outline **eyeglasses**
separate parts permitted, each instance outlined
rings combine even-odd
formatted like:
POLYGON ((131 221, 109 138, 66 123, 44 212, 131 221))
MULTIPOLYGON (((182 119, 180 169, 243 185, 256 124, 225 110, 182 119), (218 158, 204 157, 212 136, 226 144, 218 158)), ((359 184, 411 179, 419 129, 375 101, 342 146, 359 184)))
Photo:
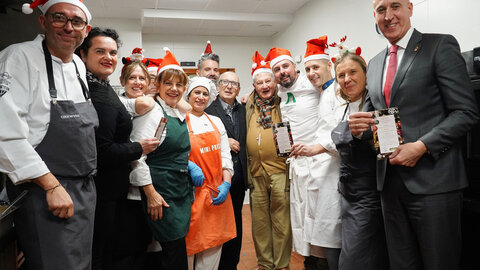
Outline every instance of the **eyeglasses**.
POLYGON ((232 88, 238 88, 240 87, 240 83, 238 82, 226 80, 220 80, 219 83, 222 87, 228 87, 226 86, 231 85, 232 88))
POLYGON ((72 18, 68 17, 61 13, 55 13, 51 14, 47 14, 51 16, 52 20, 52 25, 55 27, 62 28, 66 26, 69 21, 70 21, 73 29, 79 31, 84 29, 87 24, 87 22, 79 18, 72 18))

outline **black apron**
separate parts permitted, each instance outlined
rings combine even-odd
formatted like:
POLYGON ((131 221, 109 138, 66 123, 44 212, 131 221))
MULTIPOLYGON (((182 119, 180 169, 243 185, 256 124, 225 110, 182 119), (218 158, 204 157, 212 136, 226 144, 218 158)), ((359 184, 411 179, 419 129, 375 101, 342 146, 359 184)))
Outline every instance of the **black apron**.
POLYGON ((25 255, 28 269, 43 270, 67 269, 84 270, 91 269, 91 254, 96 193, 93 177, 96 167, 96 151, 94 130, 98 125, 98 120, 96 112, 90 101, 89 93, 87 88, 81 79, 75 63, 77 76, 80 82, 86 102, 76 104, 70 100, 57 100, 57 93, 54 82, 52 60, 44 40, 42 45, 45 56, 51 100, 50 105, 50 122, 45 136, 42 141, 35 149, 47 166, 52 174, 58 179, 71 197, 74 205, 74 216, 68 219, 57 218, 48 209, 45 191, 37 185, 32 183, 27 183, 15 186, 8 181, 7 191, 10 199, 15 198, 23 190, 29 191, 21 208, 16 212, 14 222, 20 246, 25 255))

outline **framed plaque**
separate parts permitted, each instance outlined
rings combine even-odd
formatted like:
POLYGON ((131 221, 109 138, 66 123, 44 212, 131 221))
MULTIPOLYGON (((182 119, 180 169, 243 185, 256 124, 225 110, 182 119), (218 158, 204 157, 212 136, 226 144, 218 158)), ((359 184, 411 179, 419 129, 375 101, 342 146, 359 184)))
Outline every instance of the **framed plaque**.
POLYGON ((273 136, 275 144, 277 155, 280 157, 288 157, 291 151, 291 148, 293 144, 293 140, 291 132, 291 130, 289 122, 281 122, 279 123, 275 123, 272 127, 273 136))
POLYGON ((386 158, 397 149, 399 145, 403 143, 403 141, 399 111, 397 107, 393 107, 389 108, 375 111, 373 116, 375 123, 373 127, 373 138, 374 144, 377 154, 377 159, 384 159, 386 158))

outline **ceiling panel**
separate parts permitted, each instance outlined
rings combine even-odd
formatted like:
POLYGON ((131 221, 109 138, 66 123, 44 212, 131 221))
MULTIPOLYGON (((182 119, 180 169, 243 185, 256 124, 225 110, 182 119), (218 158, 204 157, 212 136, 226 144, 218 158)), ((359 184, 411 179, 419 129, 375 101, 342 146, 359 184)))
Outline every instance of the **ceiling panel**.
POLYGON ((210 35, 243 36, 261 36, 272 35, 287 26, 286 22, 301 7, 310 0, 139 0, 135 1, 129 0, 83 0, 91 12, 94 18, 111 18, 142 19, 142 32, 154 34, 159 33, 169 34, 210 35), (180 19, 181 15, 168 13, 173 18, 160 18, 156 15, 147 15, 144 19, 144 9, 173 10, 185 12, 204 12, 224 15, 221 19, 210 17, 196 17, 192 19, 180 19), (251 18, 259 13, 266 13, 260 18, 251 18), (251 20, 266 20, 263 22, 255 22, 251 20), (273 17, 266 16, 273 13, 273 17))
POLYGON ((263 13, 283 13, 292 14, 301 7, 305 4, 311 0, 292 0, 288 1, 280 0, 281 1, 275 0, 262 0, 257 7, 256 12, 263 13))
POLYGON ((161 0, 157 0, 157 4, 156 8, 163 9, 188 10, 203 10, 207 7, 210 0, 161 0))

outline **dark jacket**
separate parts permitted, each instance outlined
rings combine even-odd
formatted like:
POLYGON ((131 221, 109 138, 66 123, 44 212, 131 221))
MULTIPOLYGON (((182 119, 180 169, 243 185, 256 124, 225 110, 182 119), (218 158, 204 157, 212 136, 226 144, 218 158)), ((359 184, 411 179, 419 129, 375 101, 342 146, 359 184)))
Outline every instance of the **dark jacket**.
POLYGON ((130 162, 141 157, 142 148, 139 142, 130 142, 130 135, 132 128, 132 121, 130 116, 114 91, 110 85, 105 85, 98 82, 89 80, 88 82, 93 104, 97 112, 99 120, 99 126, 96 131, 96 142, 98 157, 98 171, 95 180, 97 191, 97 199, 101 201, 115 200, 126 197, 128 191, 130 167, 130 162))
POLYGON ((237 115, 238 125, 239 129, 238 136, 235 136, 234 128, 231 123, 227 117, 229 117, 223 108, 218 95, 216 99, 208 108, 205 109, 205 113, 219 117, 224 125, 226 129, 228 138, 232 138, 236 140, 240 143, 240 149, 239 153, 235 153, 231 150, 232 160, 234 165, 234 169, 235 173, 232 179, 232 185, 236 184, 240 184, 245 190, 247 187, 247 166, 246 143, 246 111, 243 105, 237 102, 235 104, 233 110, 237 110, 237 115), (241 179, 238 179, 238 173, 240 170, 242 175, 241 179))

